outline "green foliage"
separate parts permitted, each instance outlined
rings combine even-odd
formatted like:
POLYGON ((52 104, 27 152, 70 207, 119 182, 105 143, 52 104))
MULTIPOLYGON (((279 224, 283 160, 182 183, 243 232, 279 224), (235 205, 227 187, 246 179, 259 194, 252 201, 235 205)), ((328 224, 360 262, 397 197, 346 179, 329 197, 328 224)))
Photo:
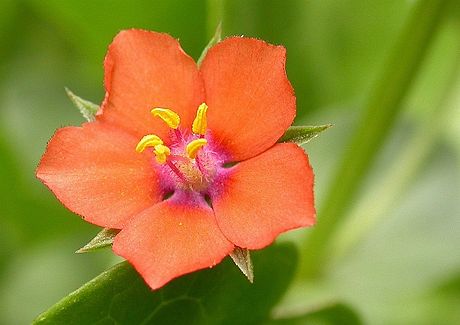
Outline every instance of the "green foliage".
POLYGON ((411 86, 443 20, 449 0, 420 0, 414 6, 408 20, 387 61, 385 68, 369 94, 361 119, 346 150, 341 158, 341 162, 326 197, 324 206, 320 213, 323 217, 321 222, 314 233, 303 244, 313 252, 305 257, 302 262, 302 273, 306 276, 315 276, 321 272, 327 258, 327 244, 342 221, 344 213, 347 212, 379 151, 403 107, 402 102, 409 91, 411 86))
MULTIPOLYGON (((315 173, 318 226, 289 234, 284 239, 302 242, 307 235, 312 239, 301 248, 300 261, 307 268, 321 268, 320 276, 312 280, 301 276, 292 284, 283 300, 275 306, 276 323, 339 324, 351 322, 353 313, 369 324, 457 324, 459 299, 458 278, 460 262, 452 248, 460 246, 458 216, 460 212, 459 194, 460 118, 459 42, 460 3, 455 0, 384 1, 220 0, 215 1, 171 0, 108 1, 6 0, 0 2, 0 194, 2 198, 0 224, 0 324, 25 324, 59 298, 114 264, 115 258, 108 249, 92 254, 71 254, 97 230, 65 209, 33 175, 48 140, 59 126, 81 124, 81 115, 71 106, 62 90, 63 85, 68 85, 100 103, 104 96, 102 63, 110 40, 123 28, 142 28, 169 33, 179 39, 186 52, 197 58, 213 33, 218 22, 223 21, 224 34, 256 37, 287 48, 287 73, 296 93, 298 124, 309 125, 325 120, 334 124, 325 137, 309 143, 308 150, 315 173), (436 19, 441 1, 451 6, 436 19), (323 235, 320 226, 330 222, 332 226, 323 235), (341 302, 338 306, 324 304, 324 300, 341 302), (413 19, 413 8, 424 6, 413 19), (351 318, 333 318, 337 314, 351 318), (337 192, 332 201, 330 191, 337 192), (412 25, 414 31, 402 27, 412 25), (336 208, 328 207, 333 200, 336 208)), ((256 277, 253 287, 229 261, 213 269, 197 273, 201 291, 209 290, 203 278, 228 268, 242 287, 255 288, 271 265, 259 267, 257 251, 254 256, 256 277)), ((189 320, 200 319, 194 302, 174 301, 169 305, 164 305, 156 321, 169 323, 189 312, 189 320)), ((126 276, 132 276, 136 289, 127 289, 143 303, 130 307, 142 313, 151 294, 131 268, 126 267, 126 276)), ((135 318, 116 295, 100 299, 112 300, 117 319, 135 318)), ((187 288, 190 275, 171 282, 163 292, 171 296, 187 288)), ((261 288, 257 297, 234 312, 242 317, 252 317, 252 310, 245 307, 265 298, 266 288, 261 288)), ((221 297, 214 315, 231 307, 221 297)), ((83 306, 79 301, 67 310, 83 306)), ((110 284, 122 289, 121 281, 110 284)))
POLYGON ((257 280, 252 284, 246 281, 228 259, 214 268, 193 273, 179 278, 156 291, 151 291, 132 267, 126 262, 121 263, 102 274, 62 300, 35 320, 34 324, 83 324, 106 323, 135 324, 259 324, 268 319, 271 308, 282 296, 294 273, 297 262, 296 250, 292 246, 284 245, 271 247, 254 253, 254 264, 258 271, 257 280))
POLYGON ((303 315, 292 317, 291 318, 277 319, 270 322, 269 325, 302 325, 306 324, 313 325, 343 324, 352 325, 358 325, 363 324, 357 313, 350 307, 344 304, 338 303, 323 306, 303 315))

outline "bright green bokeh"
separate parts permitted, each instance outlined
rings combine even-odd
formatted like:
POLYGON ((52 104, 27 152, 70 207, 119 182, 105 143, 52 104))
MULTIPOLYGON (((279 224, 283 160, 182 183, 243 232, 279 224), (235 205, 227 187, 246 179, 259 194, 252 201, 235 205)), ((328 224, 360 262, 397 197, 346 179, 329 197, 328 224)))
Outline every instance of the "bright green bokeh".
MULTIPOLYGON (((58 127, 83 123, 83 119, 67 98, 64 90, 66 86, 82 97, 98 103, 103 99, 102 62, 108 45, 117 32, 126 28, 141 28, 167 32, 178 38, 186 51, 197 59, 211 34, 221 15, 224 35, 241 35, 261 38, 269 42, 286 46, 288 55, 287 71, 297 96, 298 112, 297 124, 335 124, 332 128, 305 146, 315 170, 317 203, 323 203, 338 164, 353 132, 357 128, 370 90, 386 68, 385 59, 391 52, 413 6, 420 1, 382 0, 373 1, 353 0, 230 0, 226 1, 164 0, 150 1, 92 0, 76 1, 2 0, 0 7, 0 324, 27 324, 39 313, 119 260, 108 251, 79 255, 72 253, 87 242, 99 230, 66 210, 34 176, 34 171, 48 140, 58 127)), ((443 17, 414 81, 405 95, 401 111, 378 153, 375 162, 344 217, 344 222, 330 241, 324 275, 317 281, 297 280, 273 313, 279 317, 304 312, 319 304, 336 300, 351 307, 367 324, 454 324, 459 320, 460 236, 460 72, 460 5, 452 5, 443 17)), ((314 228, 287 234, 283 239, 301 242, 314 228)))

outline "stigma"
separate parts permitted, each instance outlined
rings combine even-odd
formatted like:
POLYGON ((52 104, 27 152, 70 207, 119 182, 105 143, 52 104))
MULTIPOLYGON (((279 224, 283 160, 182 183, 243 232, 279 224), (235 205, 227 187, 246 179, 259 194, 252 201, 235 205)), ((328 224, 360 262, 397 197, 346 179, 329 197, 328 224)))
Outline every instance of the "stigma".
POLYGON ((151 148, 157 165, 161 166, 164 165, 161 170, 169 170, 176 185, 181 188, 197 191, 205 190, 216 173, 216 162, 215 155, 212 150, 207 149, 208 141, 205 137, 207 130, 207 113, 208 107, 206 103, 202 103, 197 110, 196 116, 191 126, 191 133, 185 129, 180 125, 181 121, 180 116, 175 112, 168 108, 155 108, 151 110, 153 116, 162 120, 172 131, 171 136, 165 141, 155 134, 149 134, 143 137, 136 146, 135 150, 140 153, 144 151, 148 148, 151 148))

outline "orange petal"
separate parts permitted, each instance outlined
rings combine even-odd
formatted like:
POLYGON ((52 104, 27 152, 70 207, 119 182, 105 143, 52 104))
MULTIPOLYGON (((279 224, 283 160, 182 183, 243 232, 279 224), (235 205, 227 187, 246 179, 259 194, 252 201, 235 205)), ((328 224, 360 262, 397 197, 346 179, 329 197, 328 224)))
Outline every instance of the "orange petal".
POLYGON ((260 249, 270 244, 281 233, 290 229, 306 226, 312 226, 315 222, 315 214, 313 188, 314 178, 313 171, 303 150, 294 144, 276 144, 274 147, 258 156, 235 165, 223 185, 221 193, 211 193, 211 197, 218 224, 221 230, 229 240, 237 246, 252 249, 260 249))
POLYGON ((180 115, 182 127, 190 128, 196 109, 204 99, 202 82, 194 60, 183 51, 177 40, 166 34, 152 32, 140 30, 127 30, 119 33, 112 42, 104 62, 105 74, 106 97, 102 106, 102 114, 99 118, 124 128, 139 137, 153 132, 161 137, 165 136, 169 128, 159 119, 152 116, 149 112, 156 107, 162 107, 171 109, 180 115))
POLYGON ((259 40, 247 38, 234 37, 226 39, 209 50, 207 55, 201 66, 201 70, 205 84, 206 102, 209 107, 208 112, 208 128, 213 132, 213 136, 228 150, 233 161, 240 161, 257 155, 272 146, 292 123, 296 113, 295 98, 293 90, 287 78, 285 70, 285 48, 281 46, 274 46, 259 40))
POLYGON ((37 176, 56 196, 65 206, 88 221, 103 227, 121 228, 126 221, 136 214, 161 200, 158 182, 148 153, 140 154, 135 151, 136 144, 138 139, 128 134, 99 122, 85 123, 82 127, 68 127, 59 129, 50 141, 46 151, 37 169, 37 176))
POLYGON ((115 253, 125 258, 134 266, 151 288, 155 289, 161 287, 172 279, 187 273, 201 269, 214 266, 233 250, 233 245, 223 236, 218 227, 212 210, 203 202, 203 206, 184 204, 174 202, 170 199, 152 207, 139 215, 122 230, 115 238, 113 248, 115 253))

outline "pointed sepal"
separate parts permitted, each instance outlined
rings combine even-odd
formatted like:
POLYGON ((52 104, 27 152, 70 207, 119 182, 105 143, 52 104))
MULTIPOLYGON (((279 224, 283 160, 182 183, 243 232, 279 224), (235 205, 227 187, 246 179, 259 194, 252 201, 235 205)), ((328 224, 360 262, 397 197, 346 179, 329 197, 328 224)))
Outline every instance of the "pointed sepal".
POLYGON ((105 228, 97 234, 90 242, 81 248, 76 251, 76 253, 83 253, 92 252, 99 249, 107 247, 112 245, 114 237, 121 231, 117 229, 105 228))
POLYGON ((304 144, 308 142, 312 139, 316 137, 322 132, 331 127, 332 127, 332 124, 325 124, 327 125, 311 126, 292 126, 288 128, 288 129, 278 142, 292 142, 300 145, 304 144))
POLYGON ((197 62, 197 65, 200 66, 206 55, 209 49, 218 43, 222 40, 222 23, 220 22, 217 26, 214 35, 204 49, 201 54, 197 62))
POLYGON ((254 278, 252 261, 250 255, 250 251, 247 249, 239 247, 235 247, 235 248, 231 254, 230 252, 230 256, 234 262, 238 267, 251 283, 253 283, 254 278))
POLYGON ((89 122, 91 122, 95 120, 96 113, 97 113, 100 107, 97 105, 89 101, 83 99, 76 95, 71 91, 67 88, 65 88, 65 90, 68 96, 74 104, 79 110, 85 119, 89 122))

